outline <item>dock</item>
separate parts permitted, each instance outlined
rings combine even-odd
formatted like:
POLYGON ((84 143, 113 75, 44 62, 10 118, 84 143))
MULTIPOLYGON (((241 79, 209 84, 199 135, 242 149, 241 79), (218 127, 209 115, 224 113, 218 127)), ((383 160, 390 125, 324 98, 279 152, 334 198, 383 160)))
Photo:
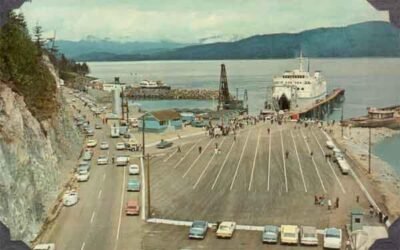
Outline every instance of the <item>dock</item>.
POLYGON ((346 89, 338 88, 336 89, 335 89, 325 97, 325 99, 318 101, 314 104, 312 106, 308 107, 298 110, 290 112, 290 116, 293 118, 298 118, 302 119, 303 118, 316 119, 323 120, 326 115, 332 112, 333 108, 335 108, 335 104, 342 102, 343 102, 344 98, 345 90, 346 89))

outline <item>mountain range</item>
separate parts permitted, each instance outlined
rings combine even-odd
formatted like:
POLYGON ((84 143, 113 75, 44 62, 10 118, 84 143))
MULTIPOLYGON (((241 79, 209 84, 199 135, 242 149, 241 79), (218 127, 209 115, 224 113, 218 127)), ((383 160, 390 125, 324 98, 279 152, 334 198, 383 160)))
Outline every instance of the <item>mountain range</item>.
POLYGON ((166 41, 158 42, 127 42, 123 43, 106 40, 85 40, 77 42, 65 41, 58 41, 60 51, 73 58, 80 61, 118 61, 141 60, 202 60, 225 59, 257 59, 280 58, 293 58, 302 50, 306 56, 311 57, 400 57, 400 30, 387 22, 379 21, 372 21, 341 27, 312 29, 298 33, 286 33, 258 35, 235 41, 210 43, 206 44, 185 44, 166 41))

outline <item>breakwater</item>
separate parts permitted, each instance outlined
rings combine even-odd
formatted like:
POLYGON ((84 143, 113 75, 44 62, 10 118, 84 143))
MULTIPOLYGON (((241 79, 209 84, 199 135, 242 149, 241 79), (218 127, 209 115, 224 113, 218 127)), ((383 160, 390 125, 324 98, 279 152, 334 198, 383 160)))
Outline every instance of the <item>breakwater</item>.
POLYGON ((211 99, 218 100, 218 90, 200 89, 180 89, 158 88, 128 88, 125 93, 129 98, 140 99, 162 99, 166 100, 183 99, 206 100, 213 100, 211 99))

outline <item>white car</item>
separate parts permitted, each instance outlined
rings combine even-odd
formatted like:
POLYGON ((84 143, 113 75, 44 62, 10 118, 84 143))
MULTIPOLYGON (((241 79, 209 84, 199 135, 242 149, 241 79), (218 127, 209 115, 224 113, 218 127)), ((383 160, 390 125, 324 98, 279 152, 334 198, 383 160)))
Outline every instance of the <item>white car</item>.
POLYGON ((119 150, 125 150, 125 143, 121 142, 118 142, 116 145, 116 149, 119 150))
POLYGON ((129 165, 129 174, 132 175, 138 175, 140 173, 139 166, 136 164, 133 164, 129 165))
POLYGON ((225 222, 221 222, 221 223, 218 227, 216 234, 217 238, 232 238, 234 231, 236 227, 236 222, 223 221, 225 222))
POLYGON ((78 182, 84 182, 88 181, 90 176, 90 172, 87 170, 80 170, 77 175, 76 177, 77 177, 78 182))
POLYGON ((326 145, 328 149, 334 149, 335 147, 335 145, 332 141, 328 140, 330 141, 326 141, 326 145))
POLYGON ((109 145, 108 142, 103 141, 102 143, 101 141, 100 148, 101 150, 105 150, 109 149, 109 145))
POLYGON ((106 156, 99 156, 97 160, 97 165, 107 165, 108 163, 108 157, 106 156))
POLYGON ((342 241, 342 231, 341 229, 333 228, 327 228, 326 230, 325 228, 324 239, 324 248, 335 249, 341 249, 342 241))
POLYGON ((302 226, 300 232, 300 243, 303 245, 310 245, 317 246, 318 244, 318 237, 317 232, 315 227, 309 226, 302 226))
POLYGON ((95 139, 91 140, 88 140, 87 143, 87 147, 96 147, 97 145, 97 140, 93 140, 95 139))
POLYGON ((78 194, 76 190, 70 190, 65 193, 63 197, 63 202, 64 206, 71 206, 75 205, 78 201, 79 199, 78 194))

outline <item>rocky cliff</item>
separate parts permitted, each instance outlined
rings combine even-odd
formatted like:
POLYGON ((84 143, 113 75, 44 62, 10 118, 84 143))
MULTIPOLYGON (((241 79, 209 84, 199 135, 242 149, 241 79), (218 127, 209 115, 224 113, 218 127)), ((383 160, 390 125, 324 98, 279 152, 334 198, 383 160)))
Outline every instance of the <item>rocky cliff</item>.
POLYGON ((50 207, 54 202, 61 188, 66 175, 72 168, 80 149, 82 139, 74 128, 71 114, 62 97, 61 90, 58 89, 56 95, 61 108, 53 118, 40 122, 31 114, 26 105, 23 97, 12 91, 10 84, 0 83, 0 220, 10 228, 12 238, 28 242, 33 239, 40 228, 50 207))

